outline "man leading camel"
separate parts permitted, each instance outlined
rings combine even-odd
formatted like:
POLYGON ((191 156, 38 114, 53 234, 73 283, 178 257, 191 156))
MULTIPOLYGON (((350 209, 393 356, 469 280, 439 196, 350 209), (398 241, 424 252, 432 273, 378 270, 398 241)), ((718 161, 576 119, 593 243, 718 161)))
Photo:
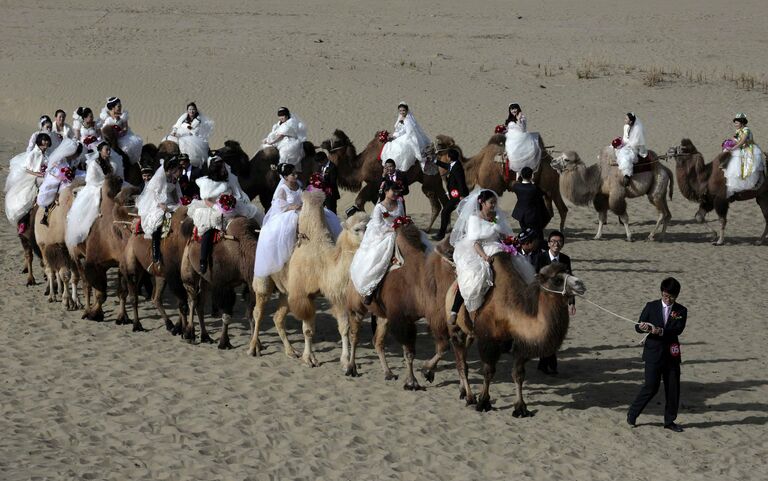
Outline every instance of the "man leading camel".
POLYGON ((447 171, 446 182, 448 201, 442 208, 440 230, 432 239, 438 241, 443 239, 447 231, 449 225, 452 212, 456 209, 460 200, 469 195, 469 190, 467 186, 463 167, 460 161, 460 156, 458 151, 452 149, 448 151, 449 163, 442 162, 436 159, 435 162, 437 166, 447 171))
POLYGON ((661 299, 647 303, 640 316, 639 324, 635 326, 638 333, 649 333, 644 343, 643 358, 645 365, 645 381, 643 386, 629 409, 627 416, 627 423, 634 428, 637 418, 651 399, 655 396, 663 379, 665 390, 664 428, 680 433, 684 429, 675 423, 679 406, 681 350, 678 337, 684 330, 687 318, 687 308, 675 302, 681 288, 680 283, 675 279, 670 277, 663 280, 660 287, 661 299))

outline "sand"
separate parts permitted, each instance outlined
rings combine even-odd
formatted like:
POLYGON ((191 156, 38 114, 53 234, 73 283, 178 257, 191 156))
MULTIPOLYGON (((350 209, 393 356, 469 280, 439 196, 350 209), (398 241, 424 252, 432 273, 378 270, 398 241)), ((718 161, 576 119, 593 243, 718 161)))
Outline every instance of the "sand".
MULTIPOLYGON (((731 206, 726 247, 711 247, 709 228, 691 221, 696 208, 676 191, 667 241, 627 243, 613 215, 603 241, 593 241, 596 214, 588 208, 570 207, 566 249, 592 300, 626 317, 636 317, 663 277, 674 274, 684 286, 679 301, 690 309, 684 336, 680 420, 687 430, 679 435, 661 428, 663 399, 657 396, 632 430, 625 423, 626 409, 642 383, 641 347, 631 325, 580 301, 560 356, 560 375, 546 377, 529 364, 525 395, 534 418, 513 419, 510 359, 503 357, 493 389, 494 411, 480 415, 459 401, 451 354, 425 392, 405 392, 400 381, 384 382, 365 323, 359 359, 361 378, 344 378, 337 360, 340 348, 333 318, 326 312, 318 317, 318 369, 285 357, 270 319, 265 321, 263 358, 246 356, 248 328, 241 302, 231 332, 234 351, 218 351, 214 345, 189 345, 167 334, 149 303, 141 306, 145 334, 109 323, 93 323, 44 301, 42 286, 23 287, 20 244, 11 225, 0 230, 0 339, 0 479, 151 479, 155 480, 222 479, 607 479, 764 479, 768 383, 764 368, 766 248, 751 245, 764 226, 753 201, 731 206)), ((147 0, 119 4, 78 0, 56 3, 12 0, 0 4, 0 158, 9 159, 24 148, 40 114, 85 105, 97 110, 108 96, 119 95, 130 112, 132 128, 148 142, 158 142, 191 100, 216 121, 212 146, 234 137, 252 154, 274 121, 276 107, 286 105, 308 122, 311 140, 318 142, 340 127, 361 147, 380 129, 392 129, 397 101, 407 100, 427 133, 452 135, 468 154, 479 150, 504 118, 509 101, 521 102, 531 127, 558 149, 576 149, 588 163, 621 130, 622 114, 632 109, 645 123, 650 146, 660 152, 689 136, 709 160, 732 129, 730 120, 737 110, 747 112, 758 142, 767 143, 766 61, 762 2, 652 1, 616 5, 605 1, 443 2, 247 2, 242 0, 164 4, 147 0), (758 82, 751 91, 737 86, 738 76, 758 82), (660 84, 647 86, 654 69, 664 71, 660 84)), ((630 217, 637 240, 648 234, 656 216, 643 198, 630 202, 630 217)), ((419 362, 434 352, 424 325, 420 325, 419 362)), ((400 350, 393 341, 388 346, 391 365, 401 375, 400 350)), ((480 387, 480 365, 474 352, 470 367, 472 386, 480 387)), ((424 199, 413 193, 411 211, 425 212, 424 199)), ((300 342, 299 323, 289 320, 291 340, 300 342)), ((116 306, 110 297, 106 319, 113 320, 116 306)), ((515 199, 506 194, 501 205, 510 209, 515 199)), ((213 320, 211 334, 218 337, 221 322, 213 320)), ((347 206, 353 197, 346 193, 339 206, 347 206)))

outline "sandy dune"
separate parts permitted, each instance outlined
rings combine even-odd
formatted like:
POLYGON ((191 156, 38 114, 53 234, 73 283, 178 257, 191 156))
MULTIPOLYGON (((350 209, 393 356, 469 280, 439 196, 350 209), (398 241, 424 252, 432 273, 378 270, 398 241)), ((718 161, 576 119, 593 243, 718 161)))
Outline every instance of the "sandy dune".
MULTIPOLYGON (((665 275, 674 275, 684 285, 680 300, 691 313, 683 340, 682 435, 663 430, 661 396, 653 401, 633 431, 623 421, 642 378, 641 347, 631 326, 581 301, 562 350, 560 376, 546 377, 529 365, 526 396, 534 418, 513 419, 509 358, 503 358, 492 393, 496 410, 481 415, 460 403, 451 355, 425 392, 403 392, 402 381, 384 382, 366 325, 359 357, 361 378, 344 378, 337 360, 340 348, 333 318, 327 312, 319 316, 318 368, 310 369, 284 356, 270 319, 265 322, 263 358, 246 357, 248 329, 241 304, 231 334, 236 350, 220 352, 212 345, 189 345, 167 334, 147 302, 140 309, 150 333, 136 334, 111 322, 94 324, 45 301, 42 286, 23 288, 21 250, 11 225, 0 230, 0 320, 0 479, 151 479, 156 480, 223 479, 436 479, 660 479, 721 480, 765 478, 768 378, 765 373, 766 248, 751 245, 764 228, 756 204, 744 201, 731 206, 727 247, 712 248, 708 228, 691 220, 696 207, 675 191, 672 223, 665 243, 626 242, 614 215, 610 217, 606 241, 593 241, 596 214, 587 208, 571 208, 566 249, 592 300, 634 319, 665 275)), ((108 95, 119 95, 130 112, 132 128, 148 142, 158 142, 191 99, 217 122, 212 145, 234 137, 253 153, 272 124, 276 107, 286 104, 308 122, 311 139, 318 142, 340 127, 361 147, 380 129, 392 129, 397 101, 407 100, 427 132, 451 134, 469 154, 479 150, 505 115, 507 102, 520 101, 532 127, 559 149, 575 149, 590 163, 601 146, 620 133, 623 112, 633 110, 645 121, 650 146, 660 152, 689 135, 709 160, 732 129, 730 120, 736 111, 746 111, 758 142, 768 144, 768 115, 763 4, 752 0, 733 5, 715 1, 583 2, 417 2, 252 2, 240 0, 162 4, 147 0, 117 4, 80 0, 58 3, 10 0, 0 4, 0 158, 9 159, 24 148, 40 114, 85 105, 99 109, 108 95), (664 71, 661 84, 648 86, 652 68, 664 71), (738 77, 757 82, 753 90, 739 89, 738 77)), ((646 236, 656 215, 645 199, 629 204, 636 240, 646 236)), ((424 361, 434 350, 422 325, 417 357, 424 361)), ((388 348, 392 365, 399 373, 401 354, 393 341, 388 348)), ((478 387, 480 364, 473 352, 470 380, 478 387)), ((410 209, 424 212, 426 202, 415 193, 410 209)), ((300 342, 299 323, 289 321, 291 340, 300 342)), ((106 318, 113 320, 116 305, 109 299, 106 318)), ((506 194, 501 205, 509 209, 515 200, 506 194)), ((219 336, 220 322, 212 321, 212 336, 219 336)))

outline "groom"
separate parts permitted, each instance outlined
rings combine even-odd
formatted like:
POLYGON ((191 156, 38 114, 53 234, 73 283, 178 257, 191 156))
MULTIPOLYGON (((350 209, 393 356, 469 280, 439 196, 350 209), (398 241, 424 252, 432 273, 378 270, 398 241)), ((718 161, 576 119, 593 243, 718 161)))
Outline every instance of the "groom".
POLYGON ((663 280, 660 287, 661 299, 647 303, 641 314, 636 330, 640 333, 649 333, 645 341, 642 359, 645 363, 645 381, 643 386, 629 409, 627 416, 627 423, 634 428, 636 420, 648 403, 658 391, 663 379, 665 394, 664 428, 680 433, 684 429, 675 423, 679 406, 681 350, 678 337, 684 330, 687 318, 687 308, 675 302, 681 288, 680 283, 675 279, 670 277, 663 280))

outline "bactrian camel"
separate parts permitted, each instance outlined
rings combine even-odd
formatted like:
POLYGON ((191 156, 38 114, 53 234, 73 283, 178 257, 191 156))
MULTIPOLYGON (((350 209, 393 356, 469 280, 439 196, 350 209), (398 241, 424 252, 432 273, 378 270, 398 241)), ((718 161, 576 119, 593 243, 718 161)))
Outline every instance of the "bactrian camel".
POLYGON ((301 359, 309 366, 317 366, 318 362, 313 351, 313 341, 316 309, 314 299, 321 294, 329 301, 342 341, 341 366, 346 375, 357 376, 356 352, 361 316, 351 313, 347 308, 347 287, 350 282, 349 267, 362 239, 370 216, 360 211, 344 221, 343 229, 335 243, 326 223, 323 207, 325 196, 322 192, 304 192, 302 196, 303 203, 298 218, 298 241, 290 259, 282 270, 266 278, 254 278, 253 287, 256 297, 253 318, 254 322, 249 354, 260 355, 261 345, 258 337, 265 306, 276 288, 279 295, 277 310, 273 315, 275 325, 283 344, 285 353, 290 357, 300 357, 287 338, 285 327, 286 314, 291 313, 301 321, 305 342, 301 359))
POLYGON ((667 167, 659 163, 657 156, 653 151, 648 151, 652 164, 651 171, 635 173, 627 187, 623 185, 623 176, 615 163, 614 147, 609 146, 601 151, 596 164, 586 166, 575 151, 567 151, 552 160, 552 165, 560 174, 560 192, 570 201, 577 205, 584 206, 591 202, 598 213, 598 229, 594 239, 601 239, 604 224, 606 223, 608 210, 616 214, 625 228, 627 242, 632 240, 629 224, 626 200, 645 195, 658 211, 658 218, 655 226, 647 240, 655 240, 657 232, 661 229, 658 237, 662 238, 671 219, 671 215, 666 198, 668 192, 670 200, 673 194, 672 173, 667 167))
MULTIPOLYGON (((504 163, 505 139, 504 134, 496 134, 490 138, 486 146, 482 148, 478 154, 469 158, 464 157, 461 148, 455 143, 453 138, 443 135, 438 135, 434 143, 437 158, 443 162, 449 162, 447 157, 448 151, 454 149, 459 152, 467 183, 470 190, 477 186, 495 191, 498 196, 502 196, 506 190, 510 190, 517 178, 516 173, 512 171, 505 173, 504 163)), ((560 231, 564 230, 568 209, 561 196, 558 173, 551 166, 552 157, 545 147, 543 140, 539 136, 539 146, 541 153, 540 167, 534 174, 533 181, 541 188, 545 195, 545 201, 549 211, 553 214, 553 204, 557 208, 560 219, 560 231)))
POLYGON ((706 214, 714 209, 719 219, 720 227, 719 233, 715 232, 714 245, 724 245, 727 214, 731 202, 755 199, 762 212, 765 224, 764 231, 756 243, 763 244, 768 234, 768 183, 764 180, 757 190, 744 191, 728 197, 725 177, 723 171, 731 156, 730 152, 719 153, 711 163, 705 163, 703 156, 689 139, 682 139, 679 146, 669 150, 668 156, 676 159, 676 174, 678 187, 685 198, 698 203, 699 207, 695 217, 698 222, 704 223, 706 214))
MULTIPOLYGON (((364 210, 366 202, 371 202, 375 204, 378 200, 378 192, 383 172, 382 162, 380 155, 385 143, 383 133, 377 133, 374 137, 359 154, 347 135, 342 130, 335 130, 331 138, 322 143, 322 147, 329 152, 329 159, 337 165, 339 187, 348 191, 358 192, 354 204, 358 210, 364 210)), ((418 182, 422 184, 422 191, 430 202, 431 214, 427 232, 431 229, 447 199, 441 178, 436 168, 432 171, 425 173, 418 162, 405 173, 409 185, 418 182)))

